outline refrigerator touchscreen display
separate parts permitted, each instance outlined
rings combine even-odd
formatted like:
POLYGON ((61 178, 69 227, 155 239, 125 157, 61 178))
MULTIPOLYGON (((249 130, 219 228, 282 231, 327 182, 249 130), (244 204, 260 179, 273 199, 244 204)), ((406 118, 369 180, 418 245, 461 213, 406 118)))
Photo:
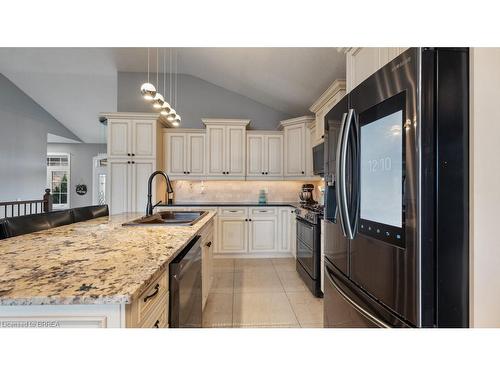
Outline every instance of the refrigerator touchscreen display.
POLYGON ((403 140, 402 127, 404 115, 402 109, 385 116, 361 125, 360 146, 360 215, 362 232, 373 231, 380 235, 391 237, 398 231, 389 231, 387 227, 403 228, 403 210, 402 206, 403 198, 402 184, 403 174, 403 140), (384 223, 384 226, 376 225, 384 223))

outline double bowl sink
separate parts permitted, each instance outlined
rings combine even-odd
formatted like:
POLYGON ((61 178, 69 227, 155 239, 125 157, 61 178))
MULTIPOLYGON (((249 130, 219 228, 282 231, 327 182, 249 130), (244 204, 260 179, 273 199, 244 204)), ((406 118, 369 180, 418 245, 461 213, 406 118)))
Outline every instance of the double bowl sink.
POLYGON ((156 225, 187 226, 191 226, 200 220, 209 213, 206 211, 160 211, 150 216, 145 216, 123 224, 121 225, 126 226, 156 225))

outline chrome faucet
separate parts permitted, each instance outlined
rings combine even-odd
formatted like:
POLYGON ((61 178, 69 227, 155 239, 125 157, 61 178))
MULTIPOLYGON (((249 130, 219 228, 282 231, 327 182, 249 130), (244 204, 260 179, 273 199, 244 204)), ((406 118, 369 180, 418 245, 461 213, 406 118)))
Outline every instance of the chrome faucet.
POLYGON ((153 172, 150 176, 148 180, 148 193, 147 198, 146 215, 149 216, 153 214, 153 209, 157 206, 162 202, 161 200, 154 205, 152 205, 152 182, 155 176, 159 174, 164 176, 167 184, 167 188, 166 192, 167 196, 167 204, 173 204, 172 199, 169 194, 174 192, 169 178, 163 171, 158 170, 158 171, 153 172))

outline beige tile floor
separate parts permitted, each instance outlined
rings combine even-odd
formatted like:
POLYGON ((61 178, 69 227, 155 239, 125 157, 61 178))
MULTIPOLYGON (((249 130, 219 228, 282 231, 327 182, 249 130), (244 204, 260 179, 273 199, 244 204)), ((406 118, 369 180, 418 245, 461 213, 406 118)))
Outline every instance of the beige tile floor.
POLYGON ((313 328, 322 327, 323 319, 323 299, 315 298, 310 292, 300 278, 295 268, 295 260, 290 258, 284 259, 214 259, 214 281, 203 314, 203 327, 274 327, 313 328))

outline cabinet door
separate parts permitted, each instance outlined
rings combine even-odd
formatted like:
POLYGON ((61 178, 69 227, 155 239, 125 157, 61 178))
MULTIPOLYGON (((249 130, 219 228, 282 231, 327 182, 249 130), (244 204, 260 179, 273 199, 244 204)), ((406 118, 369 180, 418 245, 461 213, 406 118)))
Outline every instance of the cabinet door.
POLYGON ((290 206, 286 208, 280 208, 279 213, 278 231, 279 237, 279 245, 278 252, 291 252, 292 248, 291 247, 291 218, 293 210, 290 206))
POLYGON ((131 152, 130 140, 131 136, 130 137, 131 129, 132 125, 130 120, 122 120, 114 119, 112 120, 108 120, 108 158, 117 157, 128 157, 131 152))
POLYGON ((373 47, 364 47, 362 48, 358 48, 351 51, 347 54, 347 89, 350 91, 380 68, 380 49, 373 47))
POLYGON ((218 253, 247 253, 247 242, 248 234, 247 223, 244 218, 236 218, 220 218, 218 224, 219 235, 218 238, 218 253))
POLYGON ((283 135, 267 135, 265 145, 266 146, 265 153, 265 170, 267 176, 283 176, 283 135))
POLYGON ((206 158, 208 162, 207 169, 207 175, 214 175, 218 176, 223 174, 226 170, 224 160, 225 162, 225 142, 226 132, 225 126, 207 126, 206 145, 206 150, 207 154, 206 158))
POLYGON ((264 135, 247 135, 247 176, 261 176, 265 173, 264 166, 264 135))
POLYGON ((246 144, 245 134, 246 134, 244 127, 237 126, 227 126, 226 129, 226 168, 225 170, 229 176, 244 176, 245 174, 246 144))
MULTIPOLYGON (((147 182, 150 175, 154 172, 155 168, 155 164, 154 160, 137 160, 132 164, 132 181, 131 185, 132 203, 131 211, 138 212, 145 212, 146 207, 147 203, 147 182)), ((151 203, 155 204, 156 194, 155 195, 156 190, 153 183, 153 202, 151 203)))
POLYGON ((285 130, 285 158, 284 162, 285 168, 285 176, 305 176, 305 126, 300 124, 286 127, 285 130))
POLYGON ((297 224, 296 218, 296 214, 293 212, 290 217, 290 246, 292 254, 296 259, 296 222, 297 224))
POLYGON ((264 217, 253 217, 249 223, 249 252, 274 252, 278 250, 277 229, 277 220, 276 216, 267 217, 263 216, 264 217))
POLYGON ((185 148, 186 140, 186 135, 183 133, 167 133, 166 152, 166 157, 167 173, 170 175, 185 175, 186 169, 186 162, 185 164, 186 152, 185 148))
POLYGON ((131 168, 130 160, 114 160, 112 161, 108 161, 108 167, 109 185, 107 201, 110 207, 110 214, 116 214, 130 211, 130 202, 131 194, 129 186, 130 186, 131 174, 131 168))
POLYGON ((189 175, 203 175, 205 172, 204 164, 205 158, 205 134, 192 134, 188 133, 186 137, 186 171, 189 172, 189 175))
POLYGON ((155 157, 156 153, 156 138, 155 134, 156 128, 156 122, 152 120, 132 120, 132 152, 134 157, 139 158, 151 158, 155 157))

